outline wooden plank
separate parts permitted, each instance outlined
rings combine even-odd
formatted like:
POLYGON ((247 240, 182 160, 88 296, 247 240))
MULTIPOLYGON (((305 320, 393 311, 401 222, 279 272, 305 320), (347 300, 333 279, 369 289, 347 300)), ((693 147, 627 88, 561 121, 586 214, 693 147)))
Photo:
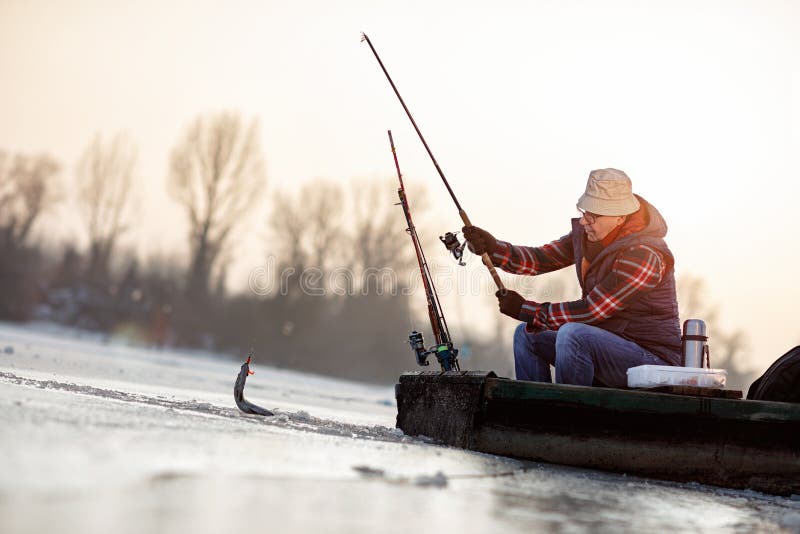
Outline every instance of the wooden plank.
POLYGON ((674 395, 637 390, 628 390, 531 382, 494 378, 486 378, 486 399, 514 401, 535 400, 637 413, 688 415, 703 415, 723 419, 763 421, 771 420, 800 423, 800 404, 712 398, 674 395))
POLYGON ((734 390, 710 388, 702 388, 694 386, 660 386, 651 388, 639 388, 636 390, 679 395, 709 397, 735 399, 742 399, 744 393, 740 390, 734 390))

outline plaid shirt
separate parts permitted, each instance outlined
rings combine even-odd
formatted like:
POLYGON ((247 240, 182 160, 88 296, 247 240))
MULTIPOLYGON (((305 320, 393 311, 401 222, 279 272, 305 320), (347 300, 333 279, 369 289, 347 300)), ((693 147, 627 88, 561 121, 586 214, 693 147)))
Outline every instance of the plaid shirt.
MULTIPOLYGON (((618 253, 610 273, 594 287, 584 289, 584 298, 575 301, 551 303, 524 302, 518 319, 527 323, 529 331, 556 330, 565 323, 576 322, 591 324, 607 319, 625 308, 627 303, 643 292, 653 289, 661 282, 665 274, 666 265, 658 251, 646 245, 635 245, 618 253)), ((541 247, 515 246, 503 241, 497 241, 498 245, 492 255, 493 263, 506 272, 531 276, 562 269, 582 260, 574 257, 571 233, 541 247)))

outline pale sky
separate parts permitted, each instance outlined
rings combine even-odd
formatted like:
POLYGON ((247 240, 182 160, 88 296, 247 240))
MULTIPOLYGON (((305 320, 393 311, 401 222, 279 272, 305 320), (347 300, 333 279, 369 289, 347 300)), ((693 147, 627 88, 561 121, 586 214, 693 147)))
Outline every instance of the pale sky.
MULTIPOLYGON (((621 1, 419 2, 340 1, 156 1, 0 0, 0 148, 13 152, 52 152, 64 165, 63 180, 71 181, 78 158, 95 133, 109 135, 125 129, 139 146, 142 225, 130 239, 144 252, 186 250, 185 225, 166 192, 168 153, 197 114, 231 109, 261 120, 270 188, 291 187, 306 180, 393 177, 394 171, 384 131, 392 128, 405 176, 427 187, 446 227, 432 230, 438 233, 461 227, 456 211, 367 46, 359 41, 361 30, 369 34, 472 221, 513 243, 539 245, 565 234, 590 169, 616 166, 630 174, 636 191, 660 209, 671 228, 666 238, 677 259, 676 271, 705 277, 726 329, 743 328, 750 339, 758 371, 800 341, 794 321, 800 290, 795 278, 800 251, 795 232, 800 185, 800 2, 767 1, 625 2, 621 1)), ((240 242, 236 277, 243 279, 265 254, 263 205, 240 242)), ((41 221, 40 234, 69 237, 80 229, 66 212, 41 221)))

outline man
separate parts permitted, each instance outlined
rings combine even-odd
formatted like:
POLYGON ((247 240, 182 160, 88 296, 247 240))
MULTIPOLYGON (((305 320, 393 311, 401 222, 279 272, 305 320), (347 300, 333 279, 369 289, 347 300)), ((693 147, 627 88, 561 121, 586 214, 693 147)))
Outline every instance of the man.
POLYGON ((625 173, 616 169, 603 169, 590 172, 586 188, 577 205, 580 217, 572 220, 572 232, 542 247, 515 246, 496 239, 486 231, 474 226, 464 227, 463 232, 471 250, 478 254, 487 252, 495 265, 510 273, 533 276, 574 265, 582 292, 581 300, 554 303, 527 301, 517 292, 508 290, 496 292, 501 313, 524 322, 517 328, 514 338, 515 371, 517 379, 552 382, 550 365, 555 367, 556 383, 584 385, 599 384, 612 387, 627 387, 627 368, 646 364, 661 365, 681 365, 681 342, 672 254, 664 241, 667 225, 659 212, 642 198, 632 192, 631 181, 625 173))

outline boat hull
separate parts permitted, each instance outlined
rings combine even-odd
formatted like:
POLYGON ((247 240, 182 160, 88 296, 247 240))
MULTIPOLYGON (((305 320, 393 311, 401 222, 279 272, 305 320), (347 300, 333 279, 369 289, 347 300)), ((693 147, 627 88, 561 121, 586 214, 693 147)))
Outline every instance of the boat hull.
POLYGON ((781 495, 800 493, 800 405, 783 403, 674 395, 644 391, 547 384, 504 379, 487 372, 415 372, 402 375, 396 387, 398 409, 397 426, 409 435, 426 435, 449 445, 490 453, 539 461, 619 472, 675 481, 692 481, 732 488, 746 488, 781 495))

